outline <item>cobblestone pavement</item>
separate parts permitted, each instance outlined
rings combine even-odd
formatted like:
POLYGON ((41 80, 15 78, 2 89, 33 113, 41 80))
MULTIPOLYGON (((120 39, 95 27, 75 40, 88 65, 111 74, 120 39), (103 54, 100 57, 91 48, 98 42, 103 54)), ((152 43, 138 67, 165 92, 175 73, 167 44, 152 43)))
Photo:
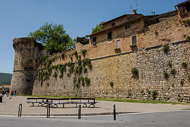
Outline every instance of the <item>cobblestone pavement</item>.
MULTIPOLYGON (((150 104, 136 103, 118 102, 98 101, 100 103, 97 103, 95 108, 82 108, 82 114, 85 115, 94 115, 107 114, 111 114, 113 111, 113 106, 115 103, 116 107, 116 111, 122 113, 136 113, 155 112, 163 112, 178 111, 188 109, 190 109, 190 106, 186 105, 180 105, 160 104, 150 104)), ((47 112, 47 109, 44 107, 36 106, 32 107, 31 104, 27 104, 27 98, 26 96, 22 96, 12 97, 11 99, 8 97, 4 96, 3 99, 3 103, 0 103, 0 115, 12 115, 16 116, 18 113, 18 108, 19 104, 22 104, 23 106, 23 112, 22 110, 23 116, 45 116, 47 112)), ((77 109, 76 106, 72 104, 65 105, 65 108, 63 108, 60 104, 58 108, 51 108, 51 115, 56 116, 62 116, 73 115, 77 115, 78 111, 78 107, 77 109)))

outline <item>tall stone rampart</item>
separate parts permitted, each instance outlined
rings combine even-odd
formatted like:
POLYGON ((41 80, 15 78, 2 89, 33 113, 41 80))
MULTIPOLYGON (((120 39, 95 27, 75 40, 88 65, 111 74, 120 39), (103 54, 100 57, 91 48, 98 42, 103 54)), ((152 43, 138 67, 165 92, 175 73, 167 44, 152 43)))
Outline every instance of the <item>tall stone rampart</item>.
MULTIPOLYGON (((189 78, 190 74, 188 71, 190 64, 189 56, 190 50, 190 43, 186 41, 181 41, 183 42, 178 42, 169 44, 169 49, 168 53, 164 53, 163 49, 164 45, 159 45, 142 49, 135 52, 128 52, 121 54, 116 55, 112 55, 105 57, 94 59, 92 61, 93 69, 86 74, 82 74, 82 76, 88 76, 91 82, 89 86, 85 86, 75 87, 73 82, 74 74, 72 74, 69 78, 65 72, 62 79, 57 76, 57 79, 51 75, 49 80, 44 82, 42 87, 38 78, 36 78, 34 85, 33 91, 33 95, 43 95, 66 96, 71 96, 94 97, 104 97, 119 98, 144 99, 151 99, 153 98, 152 94, 156 91, 158 95, 155 97, 159 100, 184 101, 184 96, 189 95, 190 89, 190 83, 189 78), (138 71, 138 76, 134 77, 130 70, 135 67, 138 71), (164 73, 168 73, 169 77, 167 80, 164 76, 164 73), (182 67, 182 63, 187 63, 187 68, 182 67), (171 74, 173 69, 175 70, 176 74, 171 74), (113 81, 113 86, 109 85, 113 81), (168 66, 171 62, 172 67, 168 66)), ((57 70, 58 75, 61 74, 57 70)))

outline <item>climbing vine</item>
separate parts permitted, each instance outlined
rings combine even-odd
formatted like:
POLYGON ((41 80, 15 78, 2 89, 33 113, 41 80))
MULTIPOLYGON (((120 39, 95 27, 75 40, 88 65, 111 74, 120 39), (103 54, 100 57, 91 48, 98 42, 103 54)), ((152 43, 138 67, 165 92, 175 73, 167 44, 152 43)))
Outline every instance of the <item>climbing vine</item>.
MULTIPOLYGON (((53 76, 56 80, 58 78, 63 79, 64 74, 66 74, 70 79, 71 75, 74 75, 73 82, 75 88, 79 88, 82 86, 89 86, 90 84, 90 79, 87 77, 83 77, 83 74, 85 74, 89 72, 88 70, 92 70, 92 66, 93 67, 90 59, 85 57, 86 53, 86 50, 81 50, 82 56, 83 54, 83 60, 80 55, 78 55, 77 51, 73 52, 73 54, 69 56, 70 60, 71 61, 64 64, 53 65, 51 64, 55 61, 57 57, 53 57, 48 59, 48 57, 46 56, 41 57, 39 61, 39 65, 41 65, 45 68, 37 70, 37 75, 39 80, 41 84, 42 87, 43 83, 43 82, 49 80, 49 78, 52 74, 54 71, 53 76), (74 63, 73 61, 73 57, 74 55, 77 61, 77 62, 74 63)), ((66 56, 65 56, 64 52, 63 54, 61 54, 60 58, 64 60, 66 56)), ((49 82, 48 85, 49 87, 49 82)))

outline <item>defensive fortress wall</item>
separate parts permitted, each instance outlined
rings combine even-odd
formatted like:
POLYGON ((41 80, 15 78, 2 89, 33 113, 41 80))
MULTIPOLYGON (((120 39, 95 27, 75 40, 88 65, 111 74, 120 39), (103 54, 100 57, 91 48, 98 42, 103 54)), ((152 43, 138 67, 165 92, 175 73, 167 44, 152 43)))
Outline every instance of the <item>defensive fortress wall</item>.
MULTIPOLYGON (((78 40, 75 45, 75 49, 62 53, 55 54, 51 56, 46 53, 40 45, 34 42, 30 43, 29 49, 33 49, 25 51, 32 51, 28 65, 23 64, 23 59, 28 61, 28 56, 24 53, 18 52, 19 48, 15 48, 15 60, 13 77, 11 85, 13 89, 17 89, 22 94, 44 95, 59 96, 70 96, 93 97, 126 98, 146 100, 147 99, 151 99, 177 101, 186 101, 186 97, 190 96, 190 59, 189 55, 190 51, 190 24, 187 23, 190 20, 189 15, 184 15, 178 10, 155 16, 129 15, 125 15, 107 22, 103 24, 103 31, 86 36, 90 37, 89 42, 84 39, 85 43, 79 39, 78 40), (32 70, 28 69, 31 60, 34 61, 32 70), (29 77, 31 78, 31 82, 27 82, 29 77), (126 22, 121 21, 122 20, 130 19, 126 22), (20 69, 20 63, 22 63, 22 69, 20 69)), ((23 43, 17 43, 22 47, 23 43)), ((27 47, 28 42, 25 46, 27 47)))
POLYGON ((189 69, 190 65, 189 64, 190 43, 186 41, 181 41, 183 42, 178 42, 169 44, 169 51, 166 55, 163 50, 163 45, 142 49, 135 52, 128 52, 121 54, 110 56, 94 59, 91 61, 93 66, 92 70, 89 70, 88 73, 79 76, 88 77, 90 80, 90 84, 88 87, 85 83, 84 87, 82 84, 78 87, 74 84, 73 80, 75 76, 72 74, 69 78, 67 74, 69 70, 68 68, 65 74, 64 72, 63 79, 59 77, 60 73, 59 70, 54 70, 49 80, 45 81, 41 84, 40 80, 36 77, 33 89, 33 95, 43 95, 66 96, 72 96, 95 97, 127 98, 138 99, 152 99, 153 92, 158 92, 157 99, 166 100, 180 101, 184 99, 184 96, 189 95, 190 90, 189 69), (134 77, 130 70, 134 67, 138 70, 138 75, 134 77), (182 67, 182 62, 187 63, 187 67, 182 67), (56 71, 58 75, 56 79, 53 75, 56 71), (164 73, 168 73, 169 77, 167 79, 164 75, 164 73), (175 69, 176 73, 172 75, 172 69, 175 69), (113 86, 111 86, 110 82, 113 82, 113 86), (169 66, 171 62, 172 66, 169 66))

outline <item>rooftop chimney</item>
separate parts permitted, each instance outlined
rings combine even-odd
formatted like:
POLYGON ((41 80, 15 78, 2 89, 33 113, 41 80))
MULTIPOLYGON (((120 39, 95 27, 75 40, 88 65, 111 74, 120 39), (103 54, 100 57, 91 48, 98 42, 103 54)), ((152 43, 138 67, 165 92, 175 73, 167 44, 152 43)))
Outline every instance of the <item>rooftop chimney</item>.
POLYGON ((137 13, 136 9, 132 9, 134 10, 132 11, 135 16, 137 13))

